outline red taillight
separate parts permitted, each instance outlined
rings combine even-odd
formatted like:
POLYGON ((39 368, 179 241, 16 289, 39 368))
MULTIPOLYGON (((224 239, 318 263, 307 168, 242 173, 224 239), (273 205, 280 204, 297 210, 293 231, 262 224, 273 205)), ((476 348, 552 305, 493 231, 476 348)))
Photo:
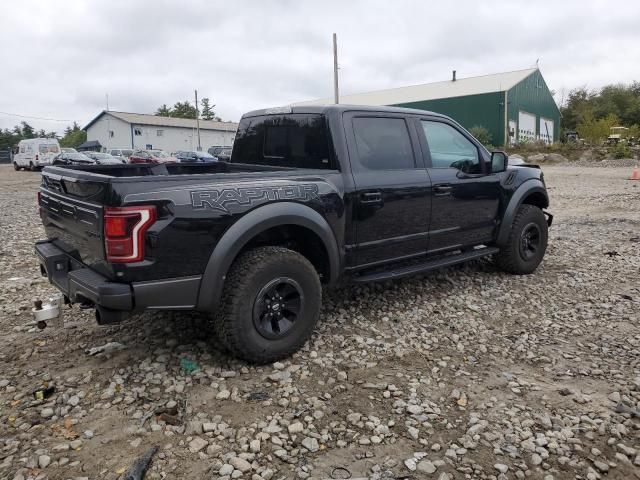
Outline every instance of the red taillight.
POLYGON ((114 263, 124 263, 137 262, 144 259, 144 236, 147 230, 156 221, 156 206, 136 206, 132 207, 104 208, 104 228, 105 242, 107 261, 114 263))

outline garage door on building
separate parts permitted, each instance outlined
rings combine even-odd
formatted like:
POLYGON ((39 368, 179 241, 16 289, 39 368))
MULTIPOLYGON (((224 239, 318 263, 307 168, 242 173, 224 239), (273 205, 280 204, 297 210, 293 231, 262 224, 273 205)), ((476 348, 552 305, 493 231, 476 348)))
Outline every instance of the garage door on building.
POLYGON ((553 120, 548 119, 541 117, 539 124, 539 138, 547 144, 553 143, 553 134, 554 124, 553 120))
POLYGON ((536 137, 536 119, 535 115, 523 111, 519 111, 518 122, 518 139, 520 142, 525 141, 534 141, 536 137))

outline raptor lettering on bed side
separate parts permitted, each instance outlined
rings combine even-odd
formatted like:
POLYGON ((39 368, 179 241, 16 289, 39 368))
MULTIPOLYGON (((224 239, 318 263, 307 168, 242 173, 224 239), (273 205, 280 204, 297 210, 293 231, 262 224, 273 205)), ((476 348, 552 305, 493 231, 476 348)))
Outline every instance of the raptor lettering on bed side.
POLYGON ((269 186, 261 187, 252 187, 230 188, 218 190, 199 190, 190 192, 192 206, 196 209, 204 209, 208 208, 229 213, 227 206, 230 204, 235 204, 243 206, 251 206, 264 201, 289 200, 310 200, 318 198, 318 189, 317 185, 311 184, 303 184, 301 185, 289 185, 274 187, 269 186))

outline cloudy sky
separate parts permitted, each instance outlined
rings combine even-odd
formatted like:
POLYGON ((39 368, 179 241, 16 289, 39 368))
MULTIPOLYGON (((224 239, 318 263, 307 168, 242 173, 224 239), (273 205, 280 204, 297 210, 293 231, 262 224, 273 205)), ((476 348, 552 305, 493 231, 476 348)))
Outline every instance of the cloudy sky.
MULTIPOLYGON (((562 93, 580 85, 597 88, 609 83, 640 81, 640 2, 511 0, 485 2, 469 1, 388 0, 384 1, 219 0, 0 0, 0 128, 11 127, 23 119, 14 115, 76 121, 84 125, 105 107, 107 93, 111 110, 152 114, 159 105, 193 98, 193 89, 213 100, 217 114, 226 120, 237 120, 244 111, 332 95, 332 31, 338 34, 341 90, 343 94, 449 79, 453 68, 458 71, 458 78, 533 67, 537 58, 544 77, 560 102, 562 93)), ((62 131, 67 123, 24 118, 37 128, 62 131)))

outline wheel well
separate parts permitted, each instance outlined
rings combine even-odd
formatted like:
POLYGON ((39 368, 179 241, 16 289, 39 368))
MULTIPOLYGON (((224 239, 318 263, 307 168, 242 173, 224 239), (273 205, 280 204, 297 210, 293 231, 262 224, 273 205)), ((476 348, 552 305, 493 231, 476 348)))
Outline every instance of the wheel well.
POLYGON ((540 192, 533 192, 523 199, 522 204, 528 204, 536 206, 541 209, 548 207, 548 201, 546 197, 540 192))
POLYGON ((330 275, 330 266, 328 253, 324 244, 320 237, 310 229, 297 225, 280 225, 266 230, 253 237, 242 249, 238 254, 238 256, 246 251, 257 247, 266 246, 281 246, 296 251, 308 259, 316 269, 322 283, 329 283, 330 275))

